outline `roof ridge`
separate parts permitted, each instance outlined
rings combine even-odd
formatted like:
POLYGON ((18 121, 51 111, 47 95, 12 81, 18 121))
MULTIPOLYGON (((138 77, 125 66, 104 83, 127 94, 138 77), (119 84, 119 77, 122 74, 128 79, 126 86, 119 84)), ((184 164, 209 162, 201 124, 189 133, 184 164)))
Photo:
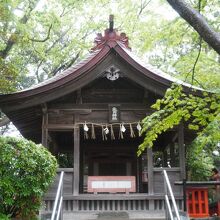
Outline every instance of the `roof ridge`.
POLYGON ((119 33, 117 29, 112 29, 114 30, 108 29, 106 29, 103 37, 102 33, 97 33, 96 38, 95 36, 94 43, 95 45, 92 49, 91 47, 91 51, 95 51, 100 49, 107 45, 111 48, 114 47, 119 42, 126 48, 130 50, 131 48, 129 46, 129 39, 124 32, 119 33), (115 44, 111 42, 115 42, 116 44, 115 44))

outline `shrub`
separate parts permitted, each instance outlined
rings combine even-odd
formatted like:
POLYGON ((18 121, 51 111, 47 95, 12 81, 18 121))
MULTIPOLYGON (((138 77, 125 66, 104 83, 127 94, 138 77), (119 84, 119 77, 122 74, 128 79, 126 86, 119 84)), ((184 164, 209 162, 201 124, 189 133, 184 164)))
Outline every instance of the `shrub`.
POLYGON ((19 138, 4 137, 0 137, 0 213, 7 215, 9 214, 13 217, 19 216, 23 219, 34 219, 40 207, 41 203, 41 199, 44 194, 47 190, 53 180, 56 173, 57 163, 55 157, 52 156, 48 150, 41 145, 37 145, 31 141, 19 138))
POLYGON ((213 167, 213 159, 211 154, 206 151, 197 143, 194 142, 187 150, 187 165, 188 175, 188 179, 194 181, 205 181, 209 180, 211 175, 211 171, 213 167))
POLYGON ((10 220, 10 217, 7 215, 0 213, 0 219, 3 220, 10 220))

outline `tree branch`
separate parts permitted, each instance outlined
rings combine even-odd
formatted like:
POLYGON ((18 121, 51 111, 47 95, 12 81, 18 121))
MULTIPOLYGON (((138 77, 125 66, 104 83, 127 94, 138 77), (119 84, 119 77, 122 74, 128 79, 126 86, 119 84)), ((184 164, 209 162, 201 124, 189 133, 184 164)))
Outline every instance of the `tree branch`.
POLYGON ((201 10, 201 0, 198 0, 198 11, 200 14, 201 10))
POLYGON ((69 31, 71 29, 68 29, 60 35, 57 40, 54 41, 51 46, 47 49, 46 49, 45 53, 47 53, 59 42, 61 42, 59 41, 63 39, 61 38, 64 38, 69 31))
POLYGON ((192 72, 192 77, 191 84, 193 85, 194 80, 195 81, 203 88, 205 87, 199 83, 198 80, 195 79, 195 69, 201 53, 202 47, 202 39, 203 38, 199 37, 199 44, 198 53, 195 61, 193 65, 193 68, 187 73, 185 78, 184 81, 186 81, 190 73, 192 72))
POLYGON ((192 71, 192 79, 191 84, 193 85, 194 80, 195 76, 194 78, 195 74, 195 69, 200 56, 202 47, 202 39, 200 36, 199 41, 199 47, 198 54, 194 63, 192 71))
MULTIPOLYGON (((18 36, 20 33, 20 31, 16 28, 15 32, 11 34, 11 35, 8 40, 4 49, 0 51, 0 58, 5 59, 15 43, 17 42, 18 36)), ((30 13, 33 11, 37 4, 39 0, 34 1, 32 4, 29 5, 28 9, 24 15, 19 21, 21 24, 26 24, 30 17, 30 13)))
POLYGON ((44 39, 38 39, 30 38, 28 39, 34 42, 43 42, 47 41, 50 37, 50 33, 52 28, 52 24, 51 24, 48 30, 47 35, 44 39))
POLYGON ((43 60, 41 60, 37 66, 37 70, 35 72, 36 77, 39 84, 42 80, 40 78, 39 73, 39 69, 43 62, 43 60))
POLYGON ((210 27, 208 23, 202 15, 197 11, 191 7, 183 0, 167 0, 167 1, 181 17, 191 25, 199 34, 203 39, 206 42, 219 54, 220 54, 220 34, 216 32, 210 27))
POLYGON ((11 35, 7 42, 6 46, 4 50, 0 51, 0 57, 3 59, 5 59, 7 56, 9 52, 12 48, 14 44, 16 41, 16 33, 15 33, 11 35))
POLYGON ((76 60, 77 60, 80 54, 80 52, 78 52, 75 57, 68 62, 67 62, 62 65, 55 68, 54 69, 53 71, 52 69, 51 75, 54 76, 59 72, 62 70, 64 70, 68 68, 73 65, 76 60))
POLYGON ((148 2, 142 2, 141 0, 141 6, 137 16, 139 18, 141 14, 143 11, 151 1, 152 0, 148 0, 148 2))
POLYGON ((206 89, 205 88, 194 76, 194 81, 197 82, 197 83, 202 89, 206 89))

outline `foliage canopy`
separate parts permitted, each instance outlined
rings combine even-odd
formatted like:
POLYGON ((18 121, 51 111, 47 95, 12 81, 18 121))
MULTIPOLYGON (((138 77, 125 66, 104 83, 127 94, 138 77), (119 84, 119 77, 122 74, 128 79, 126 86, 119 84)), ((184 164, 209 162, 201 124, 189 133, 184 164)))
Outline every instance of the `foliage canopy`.
MULTIPOLYGON (((115 27, 120 31, 126 32, 130 39, 132 49, 145 60, 165 71, 188 82, 199 85, 209 89, 218 89, 220 85, 219 75, 220 71, 218 54, 202 41, 196 32, 184 21, 173 13, 171 8, 166 1, 157 0, 153 1, 145 0, 141 1, 125 0, 122 1, 92 0, 81 1, 77 0, 53 0, 49 1, 31 0, 18 0, 14 1, 3 1, 0 7, 0 25, 1 29, 0 34, 0 92, 7 93, 25 88, 42 81, 54 75, 58 74, 73 64, 86 53, 91 47, 95 33, 102 32, 108 25, 108 15, 112 13, 115 15, 115 27)), ((207 19, 215 31, 219 32, 219 14, 220 4, 218 0, 199 1, 192 0, 189 5, 199 10, 207 19)))
POLYGON ((165 95, 162 99, 158 99, 152 107, 156 111, 143 119, 142 124, 143 124, 142 133, 145 137, 143 143, 139 146, 138 155, 139 155, 148 147, 152 147, 154 142, 161 133, 165 132, 182 123, 186 125, 185 129, 195 130, 198 136, 191 147, 188 146, 187 153, 188 169, 195 171, 191 176, 194 180, 200 180, 205 177, 209 176, 213 161, 212 157, 212 153, 218 144, 220 137, 220 129, 219 125, 220 121, 220 95, 203 91, 200 95, 187 94, 183 92, 183 88, 181 85, 173 84, 171 88, 166 91, 165 95))
POLYGON ((55 158, 41 145, 37 145, 30 141, 23 139, 14 138, 8 137, 0 137, 0 213, 7 215, 10 214, 12 217, 19 216, 23 219, 26 217, 33 219, 35 215, 39 209, 41 204, 41 198, 48 188, 53 180, 56 173, 57 164, 55 158))

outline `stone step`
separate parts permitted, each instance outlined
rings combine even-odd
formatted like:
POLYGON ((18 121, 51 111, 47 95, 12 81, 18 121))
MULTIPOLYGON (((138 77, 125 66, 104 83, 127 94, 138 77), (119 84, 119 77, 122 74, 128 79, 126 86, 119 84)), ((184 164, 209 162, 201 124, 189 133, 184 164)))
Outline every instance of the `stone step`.
MULTIPOLYGON (((80 211, 76 211, 74 212, 64 212, 63 219, 64 220, 76 220, 74 219, 81 220, 95 220, 93 219, 102 220, 149 220, 165 220, 165 216, 164 212, 157 212, 145 211, 139 212, 141 211, 117 212, 90 212, 80 211)), ((49 213, 43 212, 45 213, 41 213, 40 218, 42 220, 50 220, 51 216, 51 213, 49 213)))
MULTIPOLYGON (((141 211, 131 211, 125 212, 127 211, 113 212, 90 212, 80 211, 76 211, 74 212, 64 212, 63 216, 63 220, 97 220, 146 220, 165 220, 165 216, 164 212, 159 212, 145 211, 139 212, 141 211)), ((43 220, 50 220, 51 216, 51 213, 41 213, 40 219, 43 220)))
MULTIPOLYGON (((106 211, 102 212, 88 211, 76 211, 72 212, 64 212, 63 216, 63 220, 165 220, 165 212, 163 211, 116 211, 112 212, 106 211)), ((42 212, 40 216, 40 220, 50 220, 51 218, 51 213, 43 212, 42 212)), ((180 212, 180 219, 183 220, 189 220, 189 219, 186 213, 182 212, 180 212)), ((217 218, 207 218, 205 219, 198 219, 201 220, 217 220, 217 218)))
MULTIPOLYGON (((98 212, 90 211, 92 212, 80 211, 75 211, 73 212, 64 212, 63 219, 64 220, 165 220, 165 213, 160 211, 130 211, 110 212, 98 212)), ((42 212, 40 216, 40 220, 51 220, 51 214, 52 213, 42 212)), ((204 218, 191 218, 191 220, 220 220, 220 217, 216 216, 212 216, 214 217, 204 218)), ((185 213, 181 212, 180 213, 181 220, 187 220, 189 219, 187 215, 185 213)))

